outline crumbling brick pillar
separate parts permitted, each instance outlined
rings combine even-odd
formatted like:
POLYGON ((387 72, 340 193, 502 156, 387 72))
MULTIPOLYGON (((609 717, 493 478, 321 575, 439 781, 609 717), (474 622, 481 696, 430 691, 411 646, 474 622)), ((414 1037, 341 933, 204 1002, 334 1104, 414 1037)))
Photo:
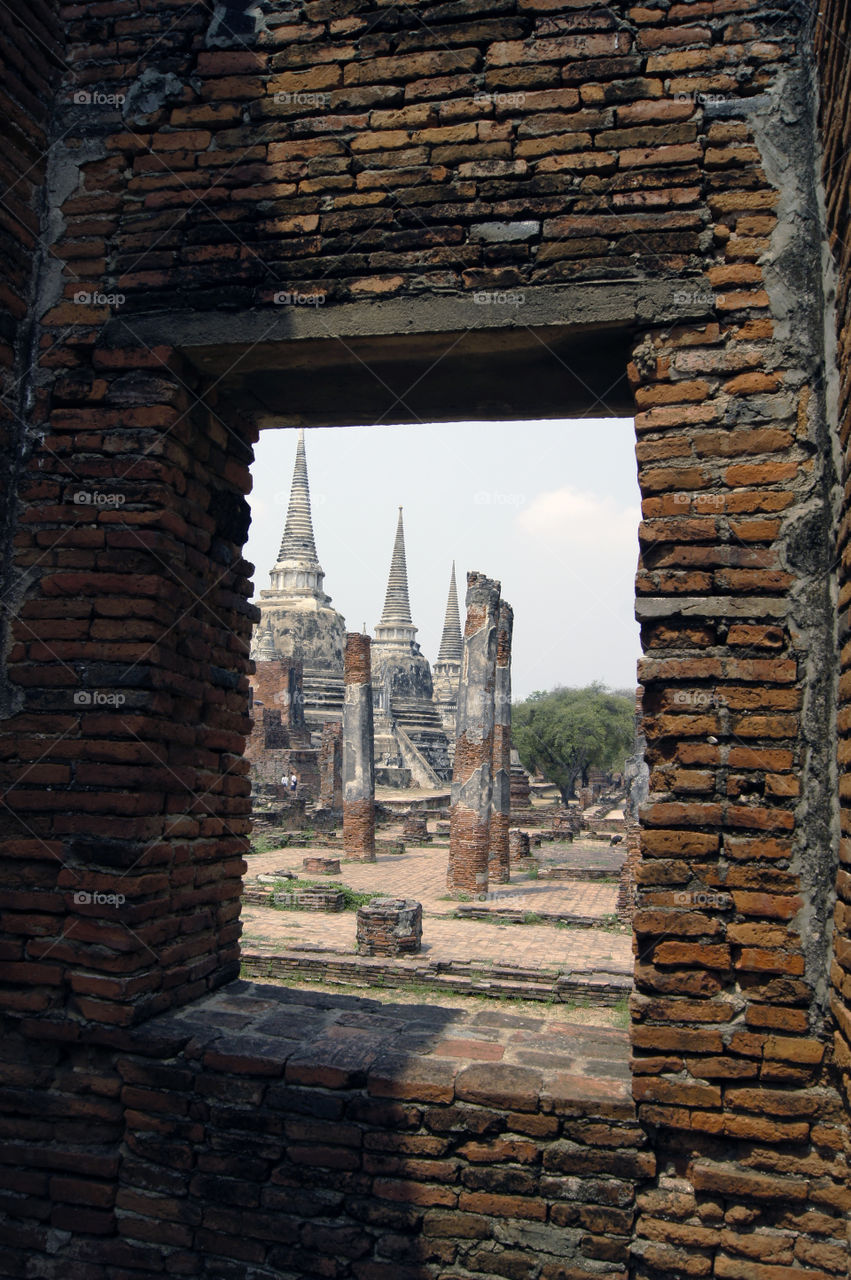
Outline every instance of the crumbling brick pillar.
POLYGON ((323 726, 319 758, 320 776, 320 805, 337 813, 342 812, 342 755, 343 727, 340 721, 328 721, 323 726))
POLYGON ((344 852, 347 857, 363 861, 375 861, 375 831, 373 719, 371 673, 370 636, 359 633, 347 633, 344 660, 344 696, 342 729, 343 825, 344 852))
POLYGON ((489 880, 495 883, 506 883, 510 880, 509 835, 511 800, 510 790, 511 778, 511 647, 513 628, 513 610, 509 604, 502 600, 499 611, 494 692, 494 722, 492 768, 492 794, 489 839, 489 880))
POLYGON ((376 898, 358 909, 356 931, 358 953, 362 955, 398 955, 417 954, 422 948, 422 904, 412 899, 376 898))
POLYGON ((407 839, 425 843, 431 840, 428 828, 427 817, 425 813, 414 811, 405 815, 403 822, 403 836, 407 839))
POLYGON ((509 832, 509 847, 510 859, 513 861, 519 861, 530 857, 530 838, 527 832, 519 829, 511 829, 509 832))
POLYGON ((488 885, 494 720, 494 692, 500 596, 500 584, 475 571, 467 576, 467 611, 457 717, 457 734, 451 795, 450 844, 447 884, 451 892, 486 893, 488 885))

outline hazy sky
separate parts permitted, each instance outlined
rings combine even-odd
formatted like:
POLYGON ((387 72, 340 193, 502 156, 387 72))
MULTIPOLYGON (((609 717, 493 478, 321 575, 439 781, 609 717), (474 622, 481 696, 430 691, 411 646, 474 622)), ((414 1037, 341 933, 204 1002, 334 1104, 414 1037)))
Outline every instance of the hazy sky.
MULTIPOLYGON (((437 656, 453 557, 456 562, 462 626, 466 571, 475 569, 501 581, 503 597, 514 607, 513 691, 517 698, 559 684, 582 685, 598 679, 614 687, 633 688, 640 642, 633 614, 639 504, 632 420, 607 418, 600 420, 379 426, 307 430, 306 449, 317 551, 325 576, 325 588, 350 629, 373 631, 382 611, 399 505, 403 505, 412 616, 423 652, 432 664, 437 656)), ((245 555, 256 566, 255 591, 267 588, 284 527, 297 438, 294 429, 264 430, 256 449, 251 529, 245 555)))

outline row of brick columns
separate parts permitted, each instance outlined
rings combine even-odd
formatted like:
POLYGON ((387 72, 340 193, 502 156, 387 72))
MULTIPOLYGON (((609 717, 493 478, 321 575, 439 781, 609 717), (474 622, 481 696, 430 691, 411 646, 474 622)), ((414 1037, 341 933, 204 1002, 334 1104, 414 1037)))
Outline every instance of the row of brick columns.
POLYGON ((505 884, 509 879, 508 831, 510 820, 510 656, 514 612, 501 598, 500 583, 473 571, 467 577, 466 616, 461 677, 459 690, 450 823, 450 846, 447 882, 450 892, 487 893, 489 881, 505 884))
MULTIPOLYGON (((466 618, 456 732, 456 745, 451 799, 448 886, 451 892, 486 893, 489 883, 504 884, 510 881, 509 827, 510 823, 511 682, 510 670, 514 611, 501 597, 500 583, 472 571, 467 577, 466 618)), ((370 636, 359 633, 347 633, 344 661, 344 697, 342 731, 343 842, 346 857, 364 861, 375 861, 375 827, 373 721, 370 636)))

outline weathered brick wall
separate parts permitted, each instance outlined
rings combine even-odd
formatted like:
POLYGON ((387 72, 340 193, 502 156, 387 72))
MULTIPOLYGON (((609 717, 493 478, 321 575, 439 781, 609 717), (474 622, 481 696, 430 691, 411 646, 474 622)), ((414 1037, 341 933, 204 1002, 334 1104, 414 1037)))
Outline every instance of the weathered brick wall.
POLYGON ((782 101, 807 111, 808 80, 779 77, 773 119, 740 104, 706 126, 704 164, 715 249, 702 286, 713 294, 715 317, 705 325, 656 332, 639 344, 632 369, 644 518, 637 589, 645 658, 641 664, 651 794, 643 810, 634 1008, 634 1090, 643 1122, 655 1127, 661 1189, 638 1222, 635 1248, 641 1274, 763 1275, 762 1266, 843 1271, 846 1266, 847 1132, 833 1083, 827 989, 836 814, 830 723, 836 660, 829 608, 830 532, 834 496, 833 443, 825 424, 818 207, 812 181, 776 155, 779 144, 788 158, 816 145, 806 131, 774 130, 782 101))
MULTIPOLYGON (((637 1276, 712 1275, 776 1280, 841 1273, 848 1198, 844 1132, 833 1086, 827 976, 836 869, 834 514, 833 449, 825 412, 823 317, 809 48, 795 1, 583 6, 572 0, 471 0, 398 8, 314 0, 255 20, 234 8, 119 3, 66 11, 73 63, 59 92, 54 153, 60 171, 37 340, 41 392, 27 408, 37 447, 19 492, 25 506, 16 537, 19 606, 7 665, 17 700, 3 744, 6 777, 18 779, 3 808, 3 999, 29 1042, 7 1036, 12 1077, 22 1090, 34 1063, 49 1100, 14 1091, 5 1100, 33 1171, 16 1237, 45 1273, 70 1274, 51 1248, 81 1250, 83 1275, 111 1233, 115 1145, 124 1122, 110 1051, 133 1047, 125 1027, 191 1001, 236 972, 239 880, 248 822, 246 761, 250 568, 242 559, 254 423, 247 384, 239 406, 230 398, 253 335, 309 304, 333 334, 339 304, 397 296, 410 330, 444 294, 470 307, 471 325, 496 324, 494 291, 532 292, 569 284, 565 325, 631 289, 616 341, 630 346, 643 512, 638 590, 651 795, 642 817, 634 1039, 635 1094, 658 1161, 657 1183, 644 1192, 634 1240, 637 1276), (173 311, 188 308, 242 353, 225 363, 178 349, 173 311), (79 1155, 96 1185, 86 1190, 64 1177, 79 1155), (126 94, 124 116, 94 98, 126 94), (49 1231, 75 1230, 72 1247, 49 1231)), ((175 1078, 167 1075, 157 1105, 203 1133, 175 1078)), ((822 60, 827 88, 842 74, 830 37, 822 60)), ((838 177, 827 196, 837 235, 844 216, 838 177)), ((270 368, 287 354, 279 331, 270 368)))
POLYGON ((838 375, 834 375, 831 387, 836 403, 838 434, 843 456, 842 479, 846 501, 843 507, 837 556, 839 567, 839 641, 842 658, 839 694, 839 733, 838 758, 842 832, 836 888, 832 981, 832 1007, 836 1019, 835 1052, 846 1098, 851 1102, 851 870, 851 815, 849 809, 848 771, 851 749, 849 745, 848 688, 849 627, 848 520, 849 436, 851 432, 851 270, 849 266, 851 215, 849 208, 848 154, 851 143, 851 78, 849 74, 848 44, 850 36, 847 8, 840 3, 824 4, 814 30, 820 97, 820 128, 823 150, 823 174, 828 238, 837 270, 836 327, 838 375))
MULTIPOLYGON (((85 260, 92 289, 121 291, 121 316, 158 307, 271 304, 282 289, 321 295, 322 305, 362 296, 450 288, 473 289, 699 269, 707 245, 705 154, 723 179, 728 165, 707 142, 738 137, 735 125, 707 138, 695 93, 755 95, 774 82, 794 43, 796 4, 782 2, 762 25, 746 0, 732 0, 721 8, 594 6, 515 0, 500 5, 425 3, 403 10, 309 2, 262 19, 245 17, 233 38, 205 9, 159 5, 126 32, 122 5, 94 17, 73 15, 75 82, 129 95, 125 129, 107 112, 84 120, 86 135, 103 135, 106 152, 86 181, 87 197, 75 197, 74 211, 123 211, 85 260), (125 63, 113 60, 113 40, 137 40, 141 54, 129 83, 125 63), (146 67, 162 78, 145 96, 138 77, 146 67), (161 31, 155 52, 146 55, 146 32, 161 31)), ((61 323, 98 322, 65 301, 49 319, 61 323)))
MULTIPOLYGON (((282 660, 259 660, 254 663, 255 670, 249 679, 254 698, 267 708, 280 710, 281 724, 294 731, 304 730, 303 668, 301 663, 282 660)), ((303 732, 299 745, 309 742, 309 733, 303 732)))
POLYGON ((655 1165, 629 1096, 623 1033, 590 1027, 544 1029, 533 1020, 485 1010, 471 1018, 457 1011, 401 1005, 385 1010, 376 1002, 245 985, 239 1000, 219 995, 193 1014, 144 1029, 118 1064, 128 1123, 117 1204, 120 1249, 105 1247, 102 1257, 149 1275, 178 1272, 190 1257, 201 1276, 246 1275, 363 1280, 446 1280, 451 1276, 581 1278, 623 1276, 636 1197, 655 1165), (593 1061, 595 1079, 588 1079, 585 1064, 593 1061))
MULTIPOLYGON (((3 263, 0 290, 0 525, 0 557, 6 582, 15 524, 14 500, 19 469, 27 448, 26 411, 34 387, 29 364, 33 349, 32 321, 35 314, 39 238, 44 212, 44 187, 48 166, 48 134, 53 92, 63 59, 63 35, 58 15, 58 0, 11 1, 0 13, 0 109, 4 123, 0 145, 0 254, 3 263)), ((0 706, 6 715, 9 704, 9 691, 5 671, 0 672, 0 706)), ((4 608, 0 624, 4 638, 7 632, 8 611, 4 608)))
POLYGON ((32 566, 40 587, 21 606, 8 659, 10 679, 20 690, 21 709, 11 722, 17 784, 5 797, 7 832, 13 842, 4 924, 14 965, 7 975, 30 988, 32 1011, 125 1025, 235 975, 238 962, 238 898, 249 812, 248 764, 241 755, 246 732, 248 644, 254 616, 241 548, 247 527, 250 448, 211 415, 194 411, 190 394, 153 353, 135 351, 129 358, 134 375, 114 378, 107 402, 74 407, 66 402, 88 393, 70 373, 55 387, 50 442, 36 458, 22 493, 34 518, 17 535, 17 567, 32 566), (76 493, 122 495, 123 504, 95 512, 73 499, 76 493), (46 665, 53 665, 48 689, 39 692, 46 665), (44 732, 62 740, 46 754, 44 732), (68 985, 67 971, 84 969, 68 985))

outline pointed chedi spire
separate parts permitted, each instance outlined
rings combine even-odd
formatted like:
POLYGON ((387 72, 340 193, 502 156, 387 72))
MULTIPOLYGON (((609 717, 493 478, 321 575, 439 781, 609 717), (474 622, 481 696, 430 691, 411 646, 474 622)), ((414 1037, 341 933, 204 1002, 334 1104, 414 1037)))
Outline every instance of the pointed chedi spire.
POLYGON ((463 651, 463 640, 460 623, 454 560, 453 561, 442 636, 437 662, 461 662, 463 651))
POLYGON ((304 436, 304 430, 300 428, 298 440, 286 521, 278 558, 271 572, 272 593, 311 595, 326 604, 331 601, 323 592, 324 572, 318 560, 313 530, 304 436))
POLYGON ((453 561, 442 637, 438 657, 433 666, 433 694, 435 703, 439 707, 445 728, 450 740, 450 755, 453 750, 457 704, 463 653, 463 639, 460 622, 454 561, 453 561))
POLYGON ((299 434, 287 516, 278 561, 299 559, 313 561, 318 568, 318 562, 313 531, 304 439, 304 428, 299 434))
MULTIPOLYGON (((277 560, 271 570, 269 588, 258 593, 261 625, 256 628, 250 657, 262 662, 272 655, 284 664, 277 672, 265 673, 274 677, 281 705, 289 708, 289 728, 296 736, 303 728, 320 729, 325 722, 339 720, 343 701, 343 652, 346 632, 345 619, 333 608, 331 598, 323 591, 324 573, 317 556, 312 523, 304 431, 299 431, 284 531, 277 560), (296 667, 301 664, 302 678, 298 700, 293 693, 298 684, 296 667)), ((302 740, 293 735, 291 745, 297 747, 302 740)), ((291 442, 293 433, 287 433, 282 440, 291 442)))
POLYGON ((394 545, 383 612, 379 625, 386 624, 412 624, 409 598, 402 510, 400 505, 394 545))

